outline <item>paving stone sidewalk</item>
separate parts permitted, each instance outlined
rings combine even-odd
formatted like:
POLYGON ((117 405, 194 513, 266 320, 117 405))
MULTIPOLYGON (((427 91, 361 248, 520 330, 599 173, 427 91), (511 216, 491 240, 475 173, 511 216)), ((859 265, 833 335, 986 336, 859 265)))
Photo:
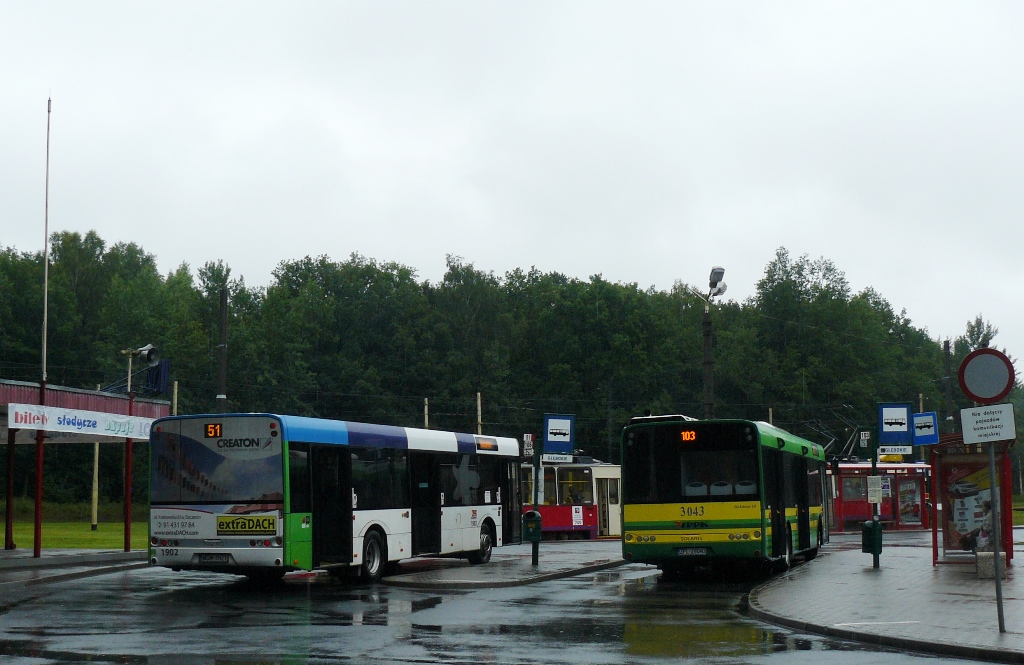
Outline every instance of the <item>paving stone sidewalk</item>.
POLYGON ((942 564, 933 567, 931 547, 893 546, 884 548, 879 569, 872 568, 872 557, 858 549, 833 545, 827 546, 815 560, 799 565, 749 593, 750 614, 755 618, 801 630, 940 655, 1003 662, 1024 662, 1024 568, 1024 552, 1016 551, 1009 578, 1003 581, 1004 615, 1007 633, 999 634, 994 579, 978 579, 974 565, 942 564))

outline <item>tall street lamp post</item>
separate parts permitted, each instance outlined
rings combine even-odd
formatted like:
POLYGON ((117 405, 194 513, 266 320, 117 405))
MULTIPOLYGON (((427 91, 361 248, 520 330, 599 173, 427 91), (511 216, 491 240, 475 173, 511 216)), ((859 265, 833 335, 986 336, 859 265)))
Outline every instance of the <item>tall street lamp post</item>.
POLYGON ((704 353, 703 365, 704 375, 704 419, 714 419, 714 388, 713 369, 714 365, 712 339, 712 324, 710 312, 710 306, 712 298, 724 294, 726 290, 726 284, 722 281, 724 277, 724 268, 716 266, 712 268, 709 278, 709 291, 707 296, 701 296, 705 303, 702 326, 704 353))
MULTIPOLYGON (((132 456, 133 438, 126 438, 124 451, 125 459, 124 504, 124 552, 131 552, 132 472, 133 461, 132 456)), ((129 400, 128 409, 128 416, 134 416, 134 395, 132 391, 132 361, 135 356, 150 365, 156 364, 159 360, 159 352, 151 343, 137 349, 124 349, 120 352, 128 357, 128 368, 126 392, 129 400)))

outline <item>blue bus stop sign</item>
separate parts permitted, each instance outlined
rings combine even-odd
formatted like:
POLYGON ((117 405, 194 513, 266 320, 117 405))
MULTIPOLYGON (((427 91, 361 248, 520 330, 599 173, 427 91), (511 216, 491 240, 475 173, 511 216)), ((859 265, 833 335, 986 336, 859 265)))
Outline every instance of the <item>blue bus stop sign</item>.
POLYGON ((878 407, 879 423, 879 437, 878 441, 879 445, 896 444, 913 445, 913 435, 911 429, 911 417, 912 405, 908 403, 880 403, 878 407))
POLYGON ((937 424, 937 414, 934 412, 925 412, 912 415, 913 437, 913 445, 917 446, 924 445, 930 445, 939 443, 939 436, 937 424))

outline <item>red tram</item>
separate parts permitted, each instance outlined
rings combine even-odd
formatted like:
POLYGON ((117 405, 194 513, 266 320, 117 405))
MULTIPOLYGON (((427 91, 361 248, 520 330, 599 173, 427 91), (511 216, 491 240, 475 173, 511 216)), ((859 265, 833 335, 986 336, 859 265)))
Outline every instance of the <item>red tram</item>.
MULTIPOLYGON (((572 463, 546 464, 541 467, 543 481, 539 488, 538 510, 541 514, 543 535, 548 538, 589 539, 621 537, 620 469, 618 465, 601 462, 588 457, 575 456, 572 463)), ((521 477, 523 512, 534 510, 534 466, 523 463, 521 477)))

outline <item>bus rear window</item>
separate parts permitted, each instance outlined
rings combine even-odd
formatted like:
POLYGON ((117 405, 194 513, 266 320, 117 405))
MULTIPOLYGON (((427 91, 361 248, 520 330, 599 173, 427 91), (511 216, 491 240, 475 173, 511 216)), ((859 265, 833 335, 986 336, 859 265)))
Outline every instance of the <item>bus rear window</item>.
POLYGON ((154 504, 243 504, 264 509, 283 508, 283 463, 281 435, 271 435, 270 418, 256 418, 220 418, 222 437, 208 437, 205 421, 201 418, 170 422, 151 435, 152 492, 150 501, 154 504))
POLYGON ((708 423, 680 425, 668 423, 633 429, 627 433, 623 455, 623 486, 625 503, 673 503, 757 500, 759 496, 759 479, 756 434, 752 425, 740 423, 708 423))

